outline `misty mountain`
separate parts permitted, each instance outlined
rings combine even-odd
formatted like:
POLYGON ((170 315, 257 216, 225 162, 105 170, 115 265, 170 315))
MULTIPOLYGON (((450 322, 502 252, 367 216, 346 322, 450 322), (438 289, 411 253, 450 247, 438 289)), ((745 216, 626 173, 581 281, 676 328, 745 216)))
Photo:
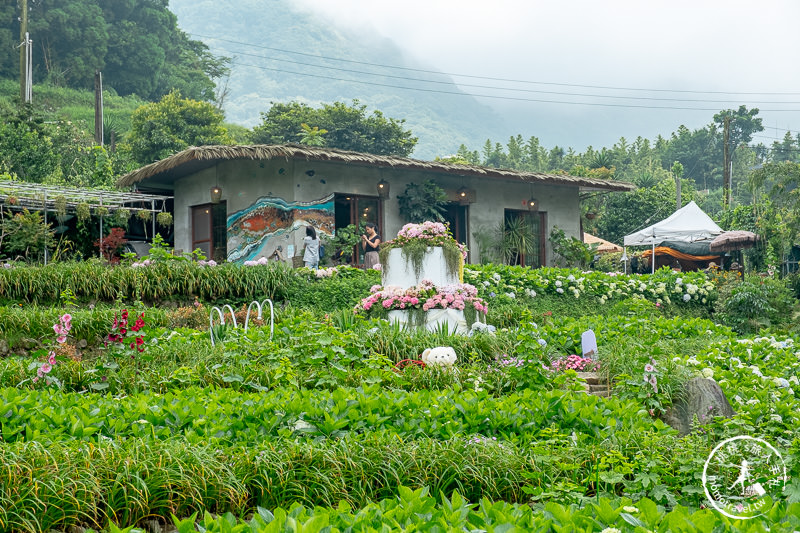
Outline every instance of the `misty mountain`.
POLYGON ((406 125, 420 139, 412 157, 427 159, 454 153, 462 142, 471 148, 482 146, 487 138, 504 141, 509 130, 496 112, 463 93, 448 77, 406 56, 397 44, 375 34, 354 32, 335 27, 315 14, 295 9, 289 0, 172 0, 169 7, 178 17, 178 25, 193 38, 207 44, 213 53, 233 58, 230 79, 220 81, 220 87, 228 85, 223 105, 228 121, 250 127, 260 123, 260 113, 268 110, 272 102, 300 101, 316 107, 321 103, 358 100, 370 110, 378 109, 388 117, 406 120, 406 125), (401 87, 418 87, 426 90, 408 90, 401 87))

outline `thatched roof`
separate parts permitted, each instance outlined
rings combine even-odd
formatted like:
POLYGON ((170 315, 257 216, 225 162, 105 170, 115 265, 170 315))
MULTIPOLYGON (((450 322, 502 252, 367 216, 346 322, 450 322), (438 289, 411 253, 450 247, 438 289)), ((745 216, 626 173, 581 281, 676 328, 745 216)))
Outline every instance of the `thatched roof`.
POLYGON ((273 145, 214 146, 191 147, 162 160, 152 163, 121 177, 116 184, 121 187, 127 187, 151 178, 160 177, 170 181, 212 166, 221 160, 248 159, 254 160, 285 159, 303 159, 307 161, 326 161, 383 168, 405 169, 435 172, 460 176, 469 176, 555 184, 614 191, 629 191, 636 187, 631 183, 555 174, 518 171, 432 161, 426 161, 394 156, 386 156, 327 148, 291 144, 273 145))

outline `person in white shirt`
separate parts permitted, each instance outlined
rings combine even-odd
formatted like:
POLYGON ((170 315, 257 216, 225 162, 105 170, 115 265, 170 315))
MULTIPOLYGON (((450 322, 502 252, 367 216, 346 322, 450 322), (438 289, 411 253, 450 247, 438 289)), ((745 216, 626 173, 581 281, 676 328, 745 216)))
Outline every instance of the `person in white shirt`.
POLYGON ((303 260, 306 267, 314 269, 318 269, 319 259, 319 250, 320 242, 314 228, 310 226, 306 226, 306 235, 304 238, 305 250, 303 260))

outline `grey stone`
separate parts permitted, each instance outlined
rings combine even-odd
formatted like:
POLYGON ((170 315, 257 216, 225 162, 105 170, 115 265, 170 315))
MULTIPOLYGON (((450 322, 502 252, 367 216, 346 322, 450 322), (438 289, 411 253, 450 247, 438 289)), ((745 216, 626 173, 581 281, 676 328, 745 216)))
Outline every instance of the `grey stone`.
POLYGON ((157 520, 151 519, 147 519, 149 520, 144 520, 141 524, 145 530, 150 533, 162 533, 163 529, 161 523, 157 520))
POLYGON ((83 349, 87 347, 88 345, 88 343, 86 339, 80 339, 77 344, 77 347, 81 349, 83 349))
POLYGON ((23 338, 20 342, 20 347, 23 349, 28 351, 37 349, 41 347, 41 343, 35 339, 31 338, 23 338))
POLYGON ((697 377, 688 381, 685 386, 682 397, 673 404, 661 417, 663 421, 678 431, 682 437, 691 432, 695 414, 700 424, 710 421, 712 417, 721 416, 729 419, 735 414, 724 392, 715 380, 697 377))
POLYGON ((0 340, 0 354, 4 355, 9 353, 10 349, 8 342, 4 339, 0 340))

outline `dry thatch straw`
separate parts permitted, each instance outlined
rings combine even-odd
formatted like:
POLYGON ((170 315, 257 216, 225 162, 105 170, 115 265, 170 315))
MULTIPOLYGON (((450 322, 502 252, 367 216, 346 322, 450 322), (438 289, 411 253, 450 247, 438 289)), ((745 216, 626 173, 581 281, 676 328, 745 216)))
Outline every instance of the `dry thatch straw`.
POLYGON ((626 182, 606 180, 566 175, 518 171, 469 165, 459 165, 435 161, 427 161, 395 156, 378 155, 328 148, 323 148, 292 144, 272 145, 211 146, 191 147, 165 159, 155 162, 122 176, 116 184, 120 187, 126 187, 161 174, 166 173, 193 162, 244 159, 258 160, 283 159, 303 159, 307 161, 325 161, 356 165, 425 171, 469 177, 479 177, 516 180, 527 182, 548 183, 614 191, 627 191, 635 189, 635 185, 626 182))

